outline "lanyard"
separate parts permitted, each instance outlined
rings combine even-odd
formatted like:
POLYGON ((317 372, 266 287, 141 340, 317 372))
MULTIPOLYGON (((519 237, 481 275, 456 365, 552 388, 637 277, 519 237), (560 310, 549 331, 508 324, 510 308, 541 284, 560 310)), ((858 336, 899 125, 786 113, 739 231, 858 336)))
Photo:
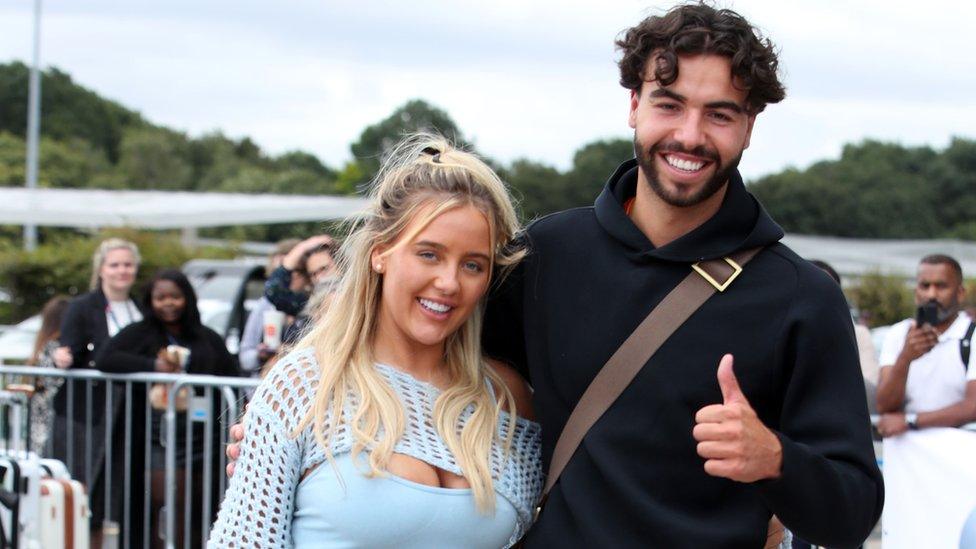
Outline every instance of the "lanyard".
MULTIPOLYGON (((116 327, 117 331, 121 331, 125 326, 122 325, 112 310, 111 303, 106 305, 106 312, 110 320, 116 327)), ((135 314, 132 314, 131 305, 131 300, 126 299, 125 303, 126 311, 128 313, 130 324, 134 318, 135 314)))

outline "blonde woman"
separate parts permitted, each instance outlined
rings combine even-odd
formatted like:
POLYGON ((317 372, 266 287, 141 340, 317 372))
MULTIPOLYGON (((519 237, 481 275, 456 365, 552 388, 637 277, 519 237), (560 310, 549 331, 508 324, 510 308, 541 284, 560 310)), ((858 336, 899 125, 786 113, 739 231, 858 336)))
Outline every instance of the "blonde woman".
POLYGON ((341 286, 318 320, 290 354, 277 363, 257 391, 247 413, 241 453, 209 540, 212 547, 508 547, 528 528, 542 482, 539 428, 531 419, 529 388, 512 369, 486 361, 480 350, 481 311, 487 289, 524 255, 511 243, 518 230, 515 212, 502 182, 483 162, 438 138, 417 135, 398 145, 373 185, 371 206, 338 252, 341 286))
MULTIPOLYGON (((95 368, 94 358, 108 340, 128 325, 143 319, 143 312, 130 295, 137 276, 140 259, 139 250, 134 243, 118 238, 110 238, 101 242, 93 254, 90 291, 74 298, 69 305, 61 323, 60 346, 54 353, 54 362, 59 368, 86 369, 95 368)), ((55 419, 52 437, 53 455, 67 464, 74 478, 81 480, 90 489, 92 541, 94 547, 100 542, 102 523, 105 516, 105 445, 107 426, 121 411, 122 398, 120 391, 113 400, 114 408, 106 418, 106 391, 103 385, 93 383, 91 404, 87 401, 84 381, 67 381, 66 386, 73 386, 73 401, 70 407, 69 391, 64 388, 57 393, 53 402, 55 419), (92 444, 86 444, 85 438, 90 429, 92 444), (85 455, 89 445, 92 453, 85 455)), ((120 486, 122 470, 117 459, 113 466, 113 486, 120 486)), ((113 456, 122 456, 122 438, 116 437, 113 456)))

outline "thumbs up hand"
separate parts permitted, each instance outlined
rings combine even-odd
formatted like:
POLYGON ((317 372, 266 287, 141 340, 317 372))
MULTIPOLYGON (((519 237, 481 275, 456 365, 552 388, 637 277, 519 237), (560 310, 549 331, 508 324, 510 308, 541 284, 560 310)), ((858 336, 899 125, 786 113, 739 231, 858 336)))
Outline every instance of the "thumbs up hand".
POLYGON ((710 475, 742 482, 750 482, 770 478, 776 478, 781 474, 782 460, 782 446, 777 436, 761 422, 742 391, 733 370, 733 355, 725 354, 721 360, 716 374, 723 397, 723 403, 706 406, 697 412, 693 435, 697 443, 697 453, 706 460, 703 468, 710 475))

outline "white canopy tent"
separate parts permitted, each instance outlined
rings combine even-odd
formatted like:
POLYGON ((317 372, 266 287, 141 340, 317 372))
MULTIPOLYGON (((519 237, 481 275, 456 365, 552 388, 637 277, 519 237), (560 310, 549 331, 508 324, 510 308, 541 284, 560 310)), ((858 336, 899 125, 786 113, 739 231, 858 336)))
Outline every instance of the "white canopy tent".
POLYGON ((19 224, 32 223, 36 225, 93 229, 108 227, 129 227, 145 229, 182 229, 186 240, 195 239, 196 228, 207 227, 280 223, 340 219, 356 214, 365 208, 367 200, 360 197, 182 192, 93 190, 89 189, 48 189, 0 188, 0 224, 19 224))
MULTIPOLYGON (((109 190, 0 188, 0 224, 16 224, 33 223, 37 225, 94 229, 106 227, 129 227, 147 229, 182 229, 186 241, 196 241, 196 229, 207 227, 333 220, 351 216, 365 209, 367 200, 361 197, 145 191, 119 191, 109 190)), ((944 253, 959 259, 965 275, 976 275, 976 243, 953 240, 877 240, 811 236, 789 234, 783 241, 804 258, 825 260, 850 282, 872 270, 913 278, 918 260, 929 253, 944 253)))

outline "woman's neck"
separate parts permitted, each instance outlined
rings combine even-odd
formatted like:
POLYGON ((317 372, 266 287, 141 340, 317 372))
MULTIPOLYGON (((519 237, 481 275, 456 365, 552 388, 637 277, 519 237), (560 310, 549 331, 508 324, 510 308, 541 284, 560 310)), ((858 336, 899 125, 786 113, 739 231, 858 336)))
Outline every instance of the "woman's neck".
POLYGON ((126 301, 129 299, 128 292, 126 291, 111 288, 104 284, 103 284, 101 288, 103 293, 109 301, 126 301))
POLYGON ((170 334, 174 336, 181 336, 182 328, 181 324, 165 323, 167 324, 163 324, 165 330, 170 334))
POLYGON ((444 359, 444 346, 421 347, 411 345, 404 341, 394 341, 400 338, 386 337, 378 333, 374 343, 373 353, 376 361, 396 368, 408 374, 417 379, 439 387, 447 384, 447 370, 444 359))

